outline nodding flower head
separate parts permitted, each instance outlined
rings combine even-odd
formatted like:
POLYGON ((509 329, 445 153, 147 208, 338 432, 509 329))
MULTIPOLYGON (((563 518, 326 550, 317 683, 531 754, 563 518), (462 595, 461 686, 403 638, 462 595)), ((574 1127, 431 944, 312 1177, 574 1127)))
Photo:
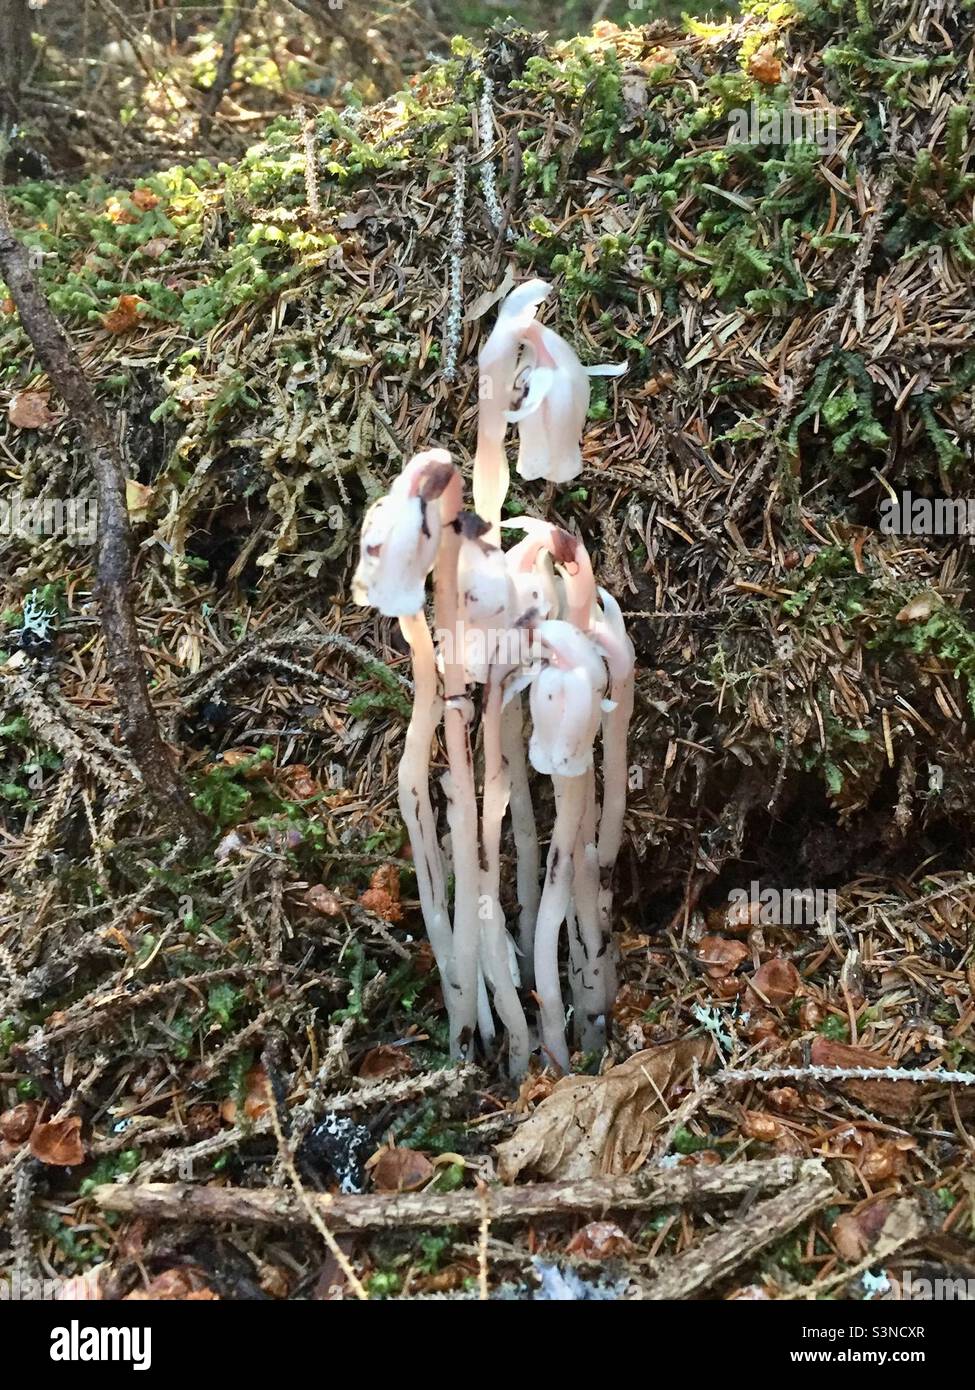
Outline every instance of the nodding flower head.
POLYGON ((600 721, 606 678, 604 665, 591 639, 570 623, 558 619, 540 623, 537 632, 543 655, 543 665, 531 684, 530 701, 533 727, 529 747, 529 759, 536 770, 545 774, 572 777, 582 775, 592 766, 594 740, 600 721))
POLYGON ((559 587, 553 584, 548 591, 552 597, 548 613, 542 612, 540 616, 563 617, 584 631, 589 630, 596 591, 589 555, 580 538, 548 522, 529 516, 522 516, 503 523, 506 528, 525 532, 525 538, 508 551, 509 567, 515 576, 532 571, 540 558, 548 555, 550 564, 545 574, 551 574, 551 563, 558 568, 560 579, 559 587), (565 598, 559 602, 559 589, 565 598))
POLYGON ((615 598, 601 586, 598 591, 602 611, 592 628, 593 638, 607 665, 614 685, 632 677, 635 664, 635 653, 633 645, 626 631, 622 612, 615 598))
POLYGON ((585 368, 570 345, 554 331, 532 320, 523 327, 521 337, 527 351, 515 381, 525 394, 518 408, 507 411, 507 421, 519 424, 518 472, 526 481, 541 478, 554 482, 566 482, 577 476, 582 469, 581 438, 590 400, 590 375, 620 375, 626 367, 606 365, 585 368))
POLYGON ((414 456, 395 481, 388 494, 369 507, 362 526, 360 557, 353 581, 353 601, 374 607, 386 617, 405 617, 423 611, 426 578, 435 563, 441 535, 440 497, 456 474, 449 455, 445 450, 432 450, 414 456))

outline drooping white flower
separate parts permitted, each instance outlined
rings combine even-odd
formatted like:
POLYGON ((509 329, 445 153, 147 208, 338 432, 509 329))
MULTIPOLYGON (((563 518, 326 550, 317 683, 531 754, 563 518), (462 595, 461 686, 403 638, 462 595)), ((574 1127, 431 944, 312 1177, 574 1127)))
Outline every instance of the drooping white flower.
POLYGON ((591 639, 571 624, 560 620, 549 620, 539 625, 537 632, 544 658, 541 669, 531 683, 530 704, 533 725, 529 748, 529 761, 537 771, 554 776, 574 777, 582 775, 592 766, 594 741, 602 711, 602 698, 606 683, 605 667, 591 639))
POLYGON ((448 451, 432 450, 414 456, 395 481, 388 494, 368 508, 362 526, 360 557, 353 581, 353 601, 374 607, 386 617, 403 617, 422 611, 425 597, 425 580, 435 562, 442 532, 438 500, 454 471, 448 451))
POLYGON ((585 368, 570 345, 556 332, 532 320, 522 327, 520 337, 527 350, 516 380, 526 391, 520 407, 507 411, 506 420, 519 426, 518 474, 526 480, 542 479, 563 483, 575 478, 582 469, 581 439, 590 401, 590 376, 621 375, 627 366, 606 364, 585 368))
POLYGON ((589 629, 595 602, 596 591, 589 554, 580 538, 561 528, 539 518, 524 516, 504 523, 506 528, 525 531, 525 538, 508 552, 509 568, 516 573, 533 568, 541 556, 546 555, 559 571, 560 582, 551 589, 553 600, 549 606, 549 612, 540 616, 561 616, 585 632, 589 629), (559 601, 560 591, 564 598, 559 601))

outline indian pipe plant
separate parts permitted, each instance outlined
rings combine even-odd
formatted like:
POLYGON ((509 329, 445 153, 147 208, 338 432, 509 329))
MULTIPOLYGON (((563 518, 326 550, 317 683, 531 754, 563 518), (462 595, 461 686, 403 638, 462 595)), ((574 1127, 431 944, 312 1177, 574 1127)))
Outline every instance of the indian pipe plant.
POLYGON ((617 603, 596 581, 582 540, 536 517, 500 521, 509 478, 505 436, 511 423, 518 427, 518 471, 523 479, 565 483, 582 470, 580 441, 589 403, 589 375, 620 373, 622 366, 583 367, 569 343, 535 319, 550 286, 534 279, 511 291, 479 356, 481 387, 473 486, 474 512, 464 510, 462 476, 447 452, 437 448, 416 455, 364 517, 353 598, 399 621, 412 655, 416 689, 399 772, 399 803, 412 846, 421 910, 444 985, 452 1056, 470 1057, 478 1034, 486 1051, 495 1046, 497 1022, 505 1029, 510 1074, 525 1073, 537 1041, 522 1000, 529 985, 540 1004, 536 1038, 544 1059, 565 1071, 570 1060, 559 966, 561 928, 566 924, 574 1042, 585 1051, 600 1051, 617 984, 612 938, 612 876, 622 837, 627 781, 627 734, 633 706, 634 652, 617 603), (506 814, 510 815, 519 913, 516 945, 501 904, 501 837, 506 814), (555 813, 543 872, 528 766, 552 780, 555 813), (450 843, 441 841, 431 790, 431 748, 442 718, 448 766, 441 779, 450 843), (475 763, 473 693, 480 687, 480 757, 475 763), (427 577, 433 573, 433 633, 426 617, 427 577), (601 806, 593 750, 601 733, 601 806), (506 551, 501 548, 501 528, 523 533, 506 551), (530 724, 526 748, 523 694, 527 688, 530 724), (448 899, 448 856, 453 878, 453 906, 448 899))

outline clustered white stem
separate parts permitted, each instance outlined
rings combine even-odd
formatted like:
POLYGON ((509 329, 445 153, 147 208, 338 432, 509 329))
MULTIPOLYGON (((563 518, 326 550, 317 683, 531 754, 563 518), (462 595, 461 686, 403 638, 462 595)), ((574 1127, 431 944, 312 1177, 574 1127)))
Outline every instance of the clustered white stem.
POLYGON ((442 979, 453 1057, 470 1058, 477 1034, 490 1049, 499 1019, 505 1031, 510 1074, 520 1077, 529 1066, 534 1041, 524 1007, 524 988, 532 986, 539 1008, 539 1044, 544 1061, 565 1071, 570 1063, 560 972, 562 924, 568 924, 568 961, 575 1043, 586 1051, 600 1051, 617 984, 612 941, 612 875, 622 840, 627 780, 627 734, 633 707, 634 654, 616 601, 596 584, 583 540, 536 517, 500 520, 509 479, 505 437, 510 423, 518 425, 520 476, 565 482, 582 470, 581 437, 593 374, 617 374, 623 367, 584 368, 568 343, 534 318, 550 287, 531 280, 510 293, 480 354, 479 422, 473 484, 476 513, 464 511, 462 476, 445 450, 417 454, 364 519, 353 597, 399 620, 414 661, 415 698, 399 772, 399 802, 412 847, 420 906, 442 979), (555 814, 542 876, 537 821, 526 760, 522 692, 528 688, 531 719, 527 762, 552 782, 555 814), (430 793, 431 746, 442 721, 448 766, 442 778, 453 880, 453 913, 448 909, 447 862, 430 793), (518 947, 509 931, 502 904, 502 835, 509 812, 516 865, 518 947), (481 801, 478 805, 474 690, 480 687, 481 801), (426 579, 432 572, 434 641, 426 617, 426 579), (501 526, 525 533, 507 552, 501 548, 501 526), (601 730, 601 809, 593 751, 601 730))

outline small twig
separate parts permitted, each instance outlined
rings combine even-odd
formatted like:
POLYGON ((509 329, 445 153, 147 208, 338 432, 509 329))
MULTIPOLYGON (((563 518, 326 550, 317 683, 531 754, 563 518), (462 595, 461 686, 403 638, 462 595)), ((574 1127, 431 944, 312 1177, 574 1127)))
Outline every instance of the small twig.
POLYGON ((688 1299, 726 1278, 763 1248, 787 1234, 827 1204, 835 1195, 834 1185, 824 1166, 819 1161, 811 1161, 799 1181, 792 1187, 751 1207, 746 1215, 730 1220, 717 1231, 669 1261, 656 1278, 648 1282, 640 1281, 644 1298, 656 1300, 688 1299))
POLYGON ((803 1067, 789 1067, 758 1069, 724 1069, 711 1078, 717 1083, 792 1080, 842 1081, 847 1080, 877 1080, 933 1084, 975 1085, 975 1073, 939 1069, 927 1070, 921 1068, 905 1069, 894 1067, 833 1067, 811 1065, 803 1067))
MULTIPOLYGON (((153 1219, 203 1223, 242 1222, 291 1228, 310 1224, 309 1208, 327 1216, 332 1233, 450 1226, 479 1227, 483 1219, 483 1199, 477 1191, 337 1195, 306 1193, 302 1203, 280 1188, 252 1189, 153 1183, 149 1184, 107 1184, 95 1189, 94 1198, 100 1208, 153 1219)), ((626 1177, 491 1188, 491 1224, 547 1217, 556 1218, 594 1212, 641 1210, 683 1202, 704 1202, 739 1197, 754 1191, 788 1188, 825 1172, 820 1161, 781 1157, 770 1160, 750 1160, 716 1167, 648 1168, 626 1177)))

